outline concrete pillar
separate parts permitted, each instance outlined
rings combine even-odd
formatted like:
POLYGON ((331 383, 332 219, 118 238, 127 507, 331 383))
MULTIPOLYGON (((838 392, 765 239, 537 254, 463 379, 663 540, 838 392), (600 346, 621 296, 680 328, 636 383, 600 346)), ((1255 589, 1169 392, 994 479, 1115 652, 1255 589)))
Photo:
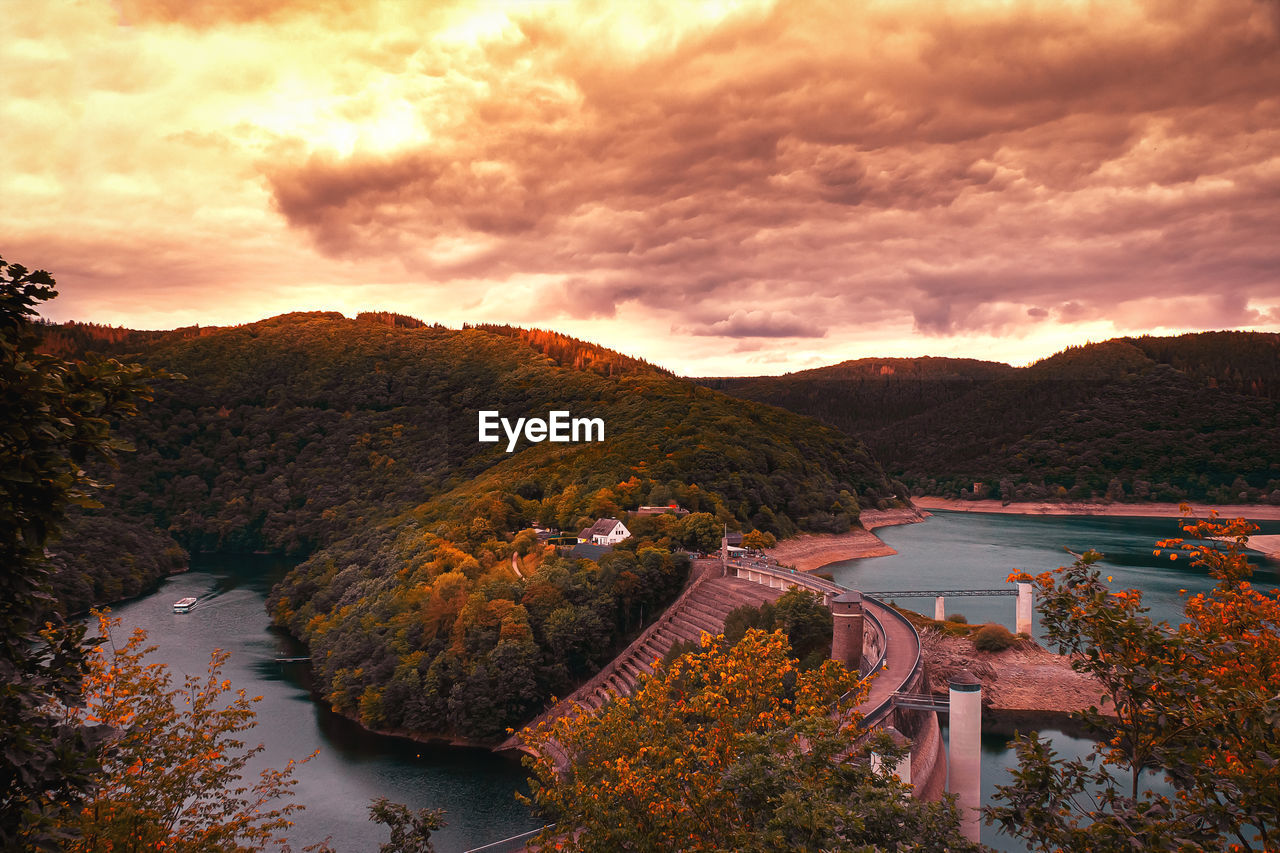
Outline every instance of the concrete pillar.
POLYGON ((911 774, 911 754, 907 753, 898 763, 893 772, 897 775, 902 782, 907 785, 912 785, 911 774))
POLYGON ((935 603, 935 620, 940 621, 944 621, 946 616, 945 611, 945 602, 943 596, 937 596, 935 603))
POLYGON ((833 618, 832 659, 843 664, 851 671, 858 672, 862 660, 864 620, 862 596, 860 592, 850 591, 841 594, 833 600, 831 607, 833 618))
POLYGON ((722 536, 721 549, 722 577, 728 577, 728 547, 727 532, 723 538, 722 536))
POLYGON ((981 769, 981 685, 971 673, 961 670, 949 680, 949 759, 948 791, 958 795, 958 806, 961 818, 961 831, 966 838, 976 843, 980 841, 981 769))
POLYGON ((1033 624, 1033 596, 1032 585, 1027 582, 1017 582, 1016 632, 1032 636, 1033 624))
MULTIPOLYGON (((886 766, 885 761, 880 754, 873 752, 869 755, 873 772, 884 772, 896 775, 904 784, 911 785, 911 755, 910 751, 891 768, 886 766)), ((908 745, 910 741, 895 728, 891 726, 885 726, 884 730, 891 736, 897 745, 908 745)))

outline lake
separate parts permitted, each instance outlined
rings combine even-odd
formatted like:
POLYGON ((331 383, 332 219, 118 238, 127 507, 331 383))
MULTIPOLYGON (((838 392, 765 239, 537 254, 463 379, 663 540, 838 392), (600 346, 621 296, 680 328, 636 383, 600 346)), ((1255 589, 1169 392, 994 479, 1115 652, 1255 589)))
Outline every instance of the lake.
MULTIPOLYGON (((525 772, 518 763, 483 750, 435 746, 369 733, 311 700, 305 663, 278 663, 275 659, 306 654, 292 639, 270 628, 263 601, 271 585, 293 564, 268 557, 207 556, 194 559, 192 572, 167 579, 155 593, 113 609, 127 627, 144 627, 179 681, 183 673, 203 673, 214 647, 232 652, 225 674, 237 685, 264 697, 257 707, 259 725, 245 740, 266 744, 263 766, 282 766, 291 758, 300 759, 319 749, 319 756, 298 770, 297 800, 308 808, 296 816, 291 840, 296 848, 326 838, 341 853, 375 850, 388 833, 367 820, 367 803, 377 795, 418 807, 445 808, 447 827, 432 837, 441 853, 464 850, 538 827, 538 822, 514 798, 514 791, 525 789, 525 772), (187 595, 200 599, 190 614, 172 614, 172 602, 187 595)), ((1181 560, 1175 563, 1152 556, 1153 541, 1179 533, 1172 519, 1050 517, 940 512, 924 523, 879 529, 877 534, 900 553, 894 556, 850 561, 830 567, 838 582, 864 590, 1002 587, 1013 569, 1035 573, 1071 562, 1063 547, 1079 552, 1091 547, 1105 553, 1104 573, 1114 575, 1116 585, 1142 588, 1157 618, 1175 618, 1180 606, 1179 590, 1206 591, 1213 581, 1181 560)), ((948 602, 948 612, 961 612, 972 622, 997 621, 1013 628, 1013 598, 956 598, 948 602)), ((1006 778, 1012 756, 1002 735, 984 735, 983 775, 984 799, 1006 778)), ((1089 743, 1055 731, 1052 738, 1060 753, 1081 754, 1089 743)), ((1004 851, 1025 849, 984 827, 984 842, 1004 851)), ((904 599, 902 603, 932 615, 933 599, 904 599)), ((1275 566, 1267 565, 1258 580, 1275 582, 1275 566)), ((1264 524, 1264 532, 1280 532, 1280 523, 1264 524)))
MULTIPOLYGON (((1008 586, 1006 579, 1014 569, 1034 574, 1069 564, 1074 559, 1064 548, 1079 553, 1092 548, 1105 555, 1097 568, 1114 578, 1113 588, 1139 588, 1153 618, 1176 621, 1181 613, 1183 588, 1191 593, 1208 591, 1215 583, 1205 572, 1191 567, 1184 556, 1175 562, 1153 555, 1155 541, 1181 535, 1178 519, 1112 517, 1044 516, 938 511, 923 523, 876 529, 876 534, 899 553, 891 556, 846 561, 826 567, 838 583, 864 590, 994 589, 1008 586)), ((946 600, 947 613, 962 613, 970 623, 998 622, 1014 630, 1014 597, 957 597, 946 600)), ((1016 761, 1004 735, 983 734, 982 781, 984 803, 989 801, 997 784, 1009 784, 1008 768, 1016 761)), ((1092 742, 1057 731, 1042 730, 1063 757, 1084 756, 1092 742)), ((998 850, 1026 851, 1025 845, 984 826, 982 842, 998 850)), ((1278 577, 1275 564, 1253 560, 1257 582, 1276 585, 1278 577)), ((933 598, 904 598, 897 603, 932 617, 935 611, 933 598)), ((1262 533, 1280 532, 1280 522, 1261 522, 1262 533)))

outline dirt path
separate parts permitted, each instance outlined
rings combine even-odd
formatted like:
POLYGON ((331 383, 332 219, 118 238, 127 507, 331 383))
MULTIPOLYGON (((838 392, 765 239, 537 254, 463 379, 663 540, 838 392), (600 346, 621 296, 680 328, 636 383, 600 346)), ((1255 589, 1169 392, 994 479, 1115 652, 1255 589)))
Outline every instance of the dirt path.
POLYGON ((1269 535, 1255 535, 1251 537, 1249 542, 1250 548, 1263 554, 1268 558, 1275 561, 1280 561, 1280 535, 1275 534, 1269 535))
POLYGON ((903 689, 905 682, 909 677, 917 655, 923 650, 917 643, 916 634, 908 624, 899 618, 885 605, 873 600, 864 600, 864 607, 874 613, 885 630, 887 649, 884 669, 872 680, 868 698, 857 708, 861 713, 868 714, 877 708, 894 693, 903 689))

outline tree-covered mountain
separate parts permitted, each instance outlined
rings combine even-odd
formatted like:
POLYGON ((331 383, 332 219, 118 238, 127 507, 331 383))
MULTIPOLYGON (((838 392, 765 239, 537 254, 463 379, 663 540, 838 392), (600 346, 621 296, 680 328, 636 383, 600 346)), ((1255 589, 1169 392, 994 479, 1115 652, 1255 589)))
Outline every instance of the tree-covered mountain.
POLYGON ((782 376, 701 380, 710 388, 808 414, 862 438, 892 476, 899 478, 916 494, 955 496, 983 496, 1013 500, 1092 499, 1234 502, 1280 500, 1280 334, 1213 332, 1170 337, 1122 338, 1068 349, 1025 368, 961 359, 866 359, 782 376))
MULTIPOLYGON (((310 645, 318 688, 335 708, 378 729, 493 739, 537 713, 549 696, 569 691, 678 591, 689 565, 676 546, 699 547, 723 525, 787 535, 802 531, 843 531, 856 524, 860 508, 897 503, 893 486, 859 441, 808 418, 720 394, 631 358, 554 333, 499 327, 448 329, 392 314, 301 313, 230 328, 192 328, 156 333, 71 325, 47 328, 46 347, 74 356, 92 348, 186 377, 155 381, 155 400, 121 430, 137 447, 108 478, 115 484, 91 518, 146 520, 192 551, 271 551, 308 557, 271 595, 273 617, 310 645), (693 514, 632 520, 638 536, 597 564, 546 556, 525 529, 536 522, 576 532, 596 518, 676 502, 693 514), (605 441, 585 443, 486 443, 477 441, 480 409, 497 411, 509 421, 559 410, 605 422, 605 441), (517 578, 510 565, 514 553, 527 577, 517 578)), ((70 555, 87 553, 72 538, 64 549, 70 555)))
MULTIPOLYGON (((287 315, 244 326, 127 334, 115 342, 90 338, 80 349, 98 349, 183 375, 186 380, 157 382, 156 399, 126 431, 136 448, 116 475, 111 502, 135 517, 151 517, 192 550, 267 550, 298 554, 335 540, 374 519, 430 502, 432 515, 452 523, 484 516, 497 531, 536 521, 570 528, 603 512, 668 501, 722 515, 732 526, 755 527, 781 535, 843 527, 864 507, 894 501, 894 492, 878 465, 858 442, 806 419, 762 406, 747 406, 635 360, 554 333, 499 329, 389 325, 373 316, 353 321, 329 312, 287 315), (477 441, 478 410, 498 410, 504 418, 544 417, 553 409, 605 420, 606 441, 580 444, 520 443, 515 451, 477 441)), ((83 331, 80 327, 52 327, 61 340, 83 331)))

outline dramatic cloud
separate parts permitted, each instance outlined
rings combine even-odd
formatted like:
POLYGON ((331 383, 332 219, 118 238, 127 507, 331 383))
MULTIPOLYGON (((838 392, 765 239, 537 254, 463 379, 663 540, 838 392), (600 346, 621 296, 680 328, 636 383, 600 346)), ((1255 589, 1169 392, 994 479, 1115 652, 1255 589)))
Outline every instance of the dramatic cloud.
POLYGON ((1280 4, 1255 0, 1208 2, 1027 3, 773 2, 634 4, 494 2, 432 5, 357 2, 188 4, 157 0, 13 14, 0 111, 17 134, 3 155, 5 257, 51 268, 65 286, 58 314, 119 322, 239 322, 289 307, 390 308, 449 322, 492 320, 563 329, 692 373, 743 372, 742 351, 766 371, 867 354, 962 354, 1025 360, 1070 343, 1131 332, 1231 327, 1276 329, 1280 306, 1280 4))
POLYGON ((827 329, 803 321, 790 312, 736 311, 728 317, 712 323, 697 325, 689 329, 673 328, 673 332, 685 332, 694 335, 733 338, 765 338, 824 337, 827 329))

